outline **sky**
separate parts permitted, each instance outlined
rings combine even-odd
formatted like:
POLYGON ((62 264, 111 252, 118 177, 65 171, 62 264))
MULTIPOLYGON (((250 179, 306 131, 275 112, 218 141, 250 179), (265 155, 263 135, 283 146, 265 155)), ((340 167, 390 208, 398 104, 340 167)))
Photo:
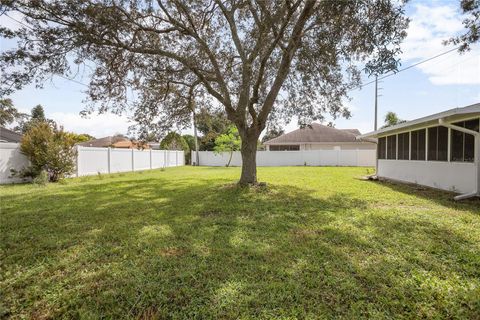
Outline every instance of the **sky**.
MULTIPOLYGON (((378 121, 382 125, 384 116, 389 111, 394 111, 401 119, 410 120, 457 107, 461 107, 480 102, 480 44, 475 44, 470 52, 460 54, 456 50, 440 57, 414 67, 382 80, 379 84, 378 121)), ((47 117, 52 119, 69 131, 80 133, 87 133, 96 137, 101 137, 121 133, 126 134, 130 124, 127 115, 119 116, 113 114, 91 115, 85 119, 79 114, 85 107, 85 87, 57 76, 43 85, 44 89, 38 89, 33 86, 28 86, 10 96, 18 109, 28 113, 35 105, 40 104, 44 107, 47 117)), ((407 37, 402 45, 401 69, 447 51, 454 46, 443 46, 442 41, 463 32, 462 17, 459 7, 459 0, 442 1, 414 0, 407 3, 406 12, 410 20, 407 37)), ((374 122, 374 85, 370 84, 362 88, 350 92, 351 101, 345 101, 352 113, 352 117, 348 119, 338 119, 334 121, 337 128, 356 128, 365 133, 373 130, 374 122)), ((2 26, 18 26, 18 23, 1 15, 0 22, 2 26)), ((296 118, 289 125, 284 125, 287 133, 297 128, 296 118)), ((13 45, 1 38, 0 50, 8 49, 13 45)), ((75 79, 85 84, 88 80, 80 76, 75 79)), ((374 80, 364 76, 364 83, 374 80)), ((192 129, 186 129, 183 133, 191 133, 192 129)), ((332 120, 327 117, 326 122, 332 120)))

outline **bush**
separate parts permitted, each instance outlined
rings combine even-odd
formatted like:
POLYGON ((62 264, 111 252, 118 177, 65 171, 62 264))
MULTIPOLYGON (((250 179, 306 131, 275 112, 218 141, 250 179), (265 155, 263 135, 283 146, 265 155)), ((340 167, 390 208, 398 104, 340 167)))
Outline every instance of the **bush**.
POLYGON ((64 132, 62 128, 58 129, 54 126, 46 122, 38 122, 27 131, 24 135, 21 142, 21 150, 27 157, 30 160, 31 166, 23 171, 23 175, 32 177, 34 179, 40 176, 44 170, 47 173, 49 181, 55 182, 69 174, 73 173, 75 166, 75 161, 76 151, 73 147, 73 140, 64 132))
POLYGON ((43 170, 33 179, 33 183, 38 185, 45 186, 49 181, 49 176, 47 171, 43 170))

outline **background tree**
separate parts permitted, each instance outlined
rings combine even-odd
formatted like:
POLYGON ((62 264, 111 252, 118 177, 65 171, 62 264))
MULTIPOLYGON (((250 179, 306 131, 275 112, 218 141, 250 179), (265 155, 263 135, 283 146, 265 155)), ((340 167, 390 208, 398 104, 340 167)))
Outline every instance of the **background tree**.
POLYGON ((20 112, 14 107, 13 102, 11 99, 7 98, 3 99, 0 99, 0 126, 4 127, 16 121, 22 121, 26 116, 26 115, 20 112))
POLYGON ((288 120, 295 114, 303 123, 322 118, 327 111, 334 117, 351 115, 343 106, 342 101, 349 89, 359 85, 361 61, 368 73, 380 74, 395 69, 399 63, 394 56, 400 51, 399 44, 406 34, 407 20, 404 16, 403 2, 392 0, 360 0, 338 1, 296 0, 291 1, 219 0, 206 1, 194 0, 144 1, 84 0, 2 0, 3 10, 21 12, 25 26, 15 30, 0 28, 0 36, 19 39, 17 48, 3 52, 0 56, 2 93, 8 93, 34 81, 38 83, 53 74, 71 75, 70 61, 93 68, 88 95, 93 104, 87 111, 92 111, 95 105, 101 113, 109 110, 118 113, 133 108, 136 121, 147 127, 152 124, 183 126, 190 122, 191 108, 190 103, 175 103, 202 99, 222 109, 227 118, 237 127, 241 140, 242 170, 240 184, 256 183, 256 152, 258 139, 272 113, 280 114, 288 120), (133 91, 138 99, 131 104, 127 101, 133 91))
POLYGON ((27 157, 32 165, 21 173, 22 176, 29 176, 34 178, 42 174, 42 171, 46 171, 50 181, 54 182, 74 172, 75 166, 76 150, 73 148, 74 142, 66 132, 61 128, 53 127, 45 121, 39 121, 32 124, 22 137, 20 148, 27 157))
POLYGON ((224 113, 221 111, 212 111, 205 108, 201 108, 196 115, 196 121, 197 129, 201 136, 200 141, 200 150, 205 151, 213 151, 215 146, 215 140, 218 136, 227 132, 229 128, 232 124, 232 122, 228 120, 224 113))
POLYGON ((165 150, 183 150, 184 152, 185 157, 185 161, 187 164, 190 158, 190 148, 185 139, 179 134, 175 132, 170 132, 164 137, 160 143, 160 149, 165 150))
POLYGON ((387 127, 396 125, 407 121, 400 119, 396 113, 391 111, 389 111, 385 116, 384 121, 385 125, 381 128, 385 128, 387 127))
POLYGON ((217 153, 225 152, 229 152, 229 159, 225 167, 229 167, 233 156, 233 152, 241 149, 241 144, 242 142, 239 135, 238 130, 235 126, 230 126, 226 133, 220 135, 215 139, 215 143, 214 152, 217 153))
MULTIPOLYGON (((186 135, 182 135, 183 138, 187 144, 189 148, 189 151, 195 151, 195 139, 193 135, 187 134, 186 135)), ((188 152, 185 154, 186 162, 187 163, 192 165, 191 152, 188 152)))
POLYGON ((72 132, 65 132, 65 133, 68 137, 74 144, 89 141, 95 139, 95 137, 88 134, 82 133, 84 134, 79 134, 72 132))
POLYGON ((34 121, 38 121, 45 122, 47 121, 43 107, 40 104, 32 108, 31 113, 31 120, 34 121))
POLYGON ((188 149, 188 145, 184 138, 179 134, 175 132, 169 132, 165 137, 160 143, 160 147, 161 149, 170 150, 186 150, 188 149))
POLYGON ((279 126, 272 126, 272 127, 268 129, 263 137, 262 136, 261 142, 263 143, 267 141, 280 136, 284 134, 285 132, 283 128, 279 126))
POLYGON ((30 116, 25 116, 19 123, 15 130, 19 132, 26 133, 32 127, 38 124, 39 123, 46 123, 55 128, 56 124, 53 120, 46 118, 43 107, 40 105, 36 105, 38 106, 33 107, 31 111, 30 116))

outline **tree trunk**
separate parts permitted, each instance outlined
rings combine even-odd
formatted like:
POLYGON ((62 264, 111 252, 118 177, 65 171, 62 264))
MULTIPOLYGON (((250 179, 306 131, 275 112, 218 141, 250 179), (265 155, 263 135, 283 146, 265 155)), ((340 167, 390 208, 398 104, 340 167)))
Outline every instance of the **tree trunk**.
POLYGON ((251 134, 246 135, 245 139, 242 139, 241 153, 242 159, 242 170, 239 185, 252 185, 257 183, 256 158, 257 146, 258 134, 251 134))
POLYGON ((230 153, 229 159, 227 164, 226 167, 229 167, 232 159, 233 154, 233 150, 231 150, 230 153))

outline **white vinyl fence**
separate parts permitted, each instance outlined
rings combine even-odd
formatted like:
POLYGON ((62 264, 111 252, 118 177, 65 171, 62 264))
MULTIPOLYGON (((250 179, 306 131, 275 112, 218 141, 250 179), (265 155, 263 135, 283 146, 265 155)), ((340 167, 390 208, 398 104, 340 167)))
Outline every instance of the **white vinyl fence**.
POLYGON ((11 168, 18 171, 29 165, 29 161, 20 151, 20 145, 17 143, 0 143, 0 184, 22 182, 23 180, 17 177, 13 178, 11 176, 11 168))
MULTIPOLYGON (((375 166, 376 158, 376 150, 311 150, 307 151, 257 151, 257 166, 343 166, 366 167, 371 167, 375 166)), ((211 151, 199 151, 199 166, 225 166, 228 162, 230 155, 228 152, 218 154, 211 151)), ((242 161, 240 152, 234 152, 232 156, 231 166, 241 166, 242 161)), ((192 160, 195 161, 195 153, 193 150, 192 155, 192 160)))
MULTIPOLYGON (((154 169, 168 167, 181 166, 185 164, 183 151, 151 150, 119 149, 109 148, 77 147, 76 169, 74 176, 94 175, 100 173, 110 173, 134 171, 154 169)), ((27 158, 20 152, 20 147, 18 143, 0 143, 0 184, 20 182, 21 179, 11 177, 11 169, 20 170, 29 165, 27 158)))
POLYGON ((77 164, 76 176, 90 175, 100 173, 111 173, 133 171, 146 170, 166 167, 185 166, 184 151, 152 150, 118 149, 112 148, 78 147, 77 164))

